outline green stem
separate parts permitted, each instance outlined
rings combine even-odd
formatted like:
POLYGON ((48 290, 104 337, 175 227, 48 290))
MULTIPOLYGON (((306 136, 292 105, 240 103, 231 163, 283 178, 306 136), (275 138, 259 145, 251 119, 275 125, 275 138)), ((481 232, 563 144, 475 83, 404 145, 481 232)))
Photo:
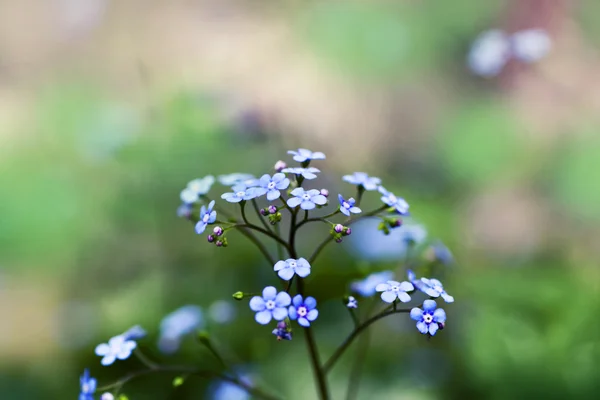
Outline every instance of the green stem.
POLYGON ((362 373, 362 369, 365 363, 366 356, 370 341, 370 336, 369 331, 366 331, 364 335, 360 339, 358 344, 358 348, 356 356, 350 375, 348 382, 348 386, 346 394, 346 400, 352 400, 358 398, 358 394, 359 390, 360 380, 362 373))
MULTIPOLYGON (((270 264, 273 265, 275 264, 275 260, 273 259, 264 245, 259 239, 250 232, 245 229, 239 229, 239 232, 248 238, 259 250, 265 257, 270 264)), ((243 225, 236 225, 236 227, 243 227, 243 225)))
MULTIPOLYGON (((277 246, 277 253, 279 260, 282 260, 283 258, 283 246, 278 241, 277 246)), ((275 226, 275 233, 280 239, 281 237, 280 226, 278 222, 275 226)))
POLYGON ((268 224, 266 223, 265 218, 260 212, 260 210, 257 203, 255 199, 252 199, 251 201, 254 209, 256 213, 258 218, 261 222, 265 229, 269 231, 272 231, 268 224))
POLYGON ((144 365, 150 369, 155 369, 159 367, 159 365, 154 362, 147 357, 142 352, 139 348, 140 347, 136 347, 134 351, 134 354, 144 365))

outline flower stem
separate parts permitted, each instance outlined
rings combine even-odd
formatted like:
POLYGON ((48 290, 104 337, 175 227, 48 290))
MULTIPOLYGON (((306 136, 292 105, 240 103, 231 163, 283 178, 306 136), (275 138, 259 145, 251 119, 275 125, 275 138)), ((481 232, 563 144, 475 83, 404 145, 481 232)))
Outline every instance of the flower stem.
POLYGON ((370 341, 370 336, 369 331, 366 331, 364 335, 359 340, 357 353, 352 368, 348 382, 348 385, 346 395, 346 400, 353 400, 358 398, 359 387, 362 370, 363 365, 364 365, 370 341))
POLYGON ((266 223, 265 218, 260 212, 258 205, 255 199, 252 199, 251 201, 254 209, 256 213, 258 218, 261 222, 265 229, 269 231, 272 231, 268 224, 266 223))

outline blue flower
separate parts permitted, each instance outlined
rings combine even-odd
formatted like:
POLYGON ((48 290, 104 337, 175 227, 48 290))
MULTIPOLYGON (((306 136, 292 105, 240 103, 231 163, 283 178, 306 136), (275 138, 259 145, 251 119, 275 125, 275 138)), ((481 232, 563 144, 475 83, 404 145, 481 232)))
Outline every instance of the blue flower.
POLYGON ((202 234, 206 228, 208 224, 213 224, 216 220, 217 213, 213 209, 215 204, 214 200, 209 203, 208 208, 203 205, 200 211, 200 218, 195 227, 196 234, 202 234))
POLYGON ((265 325, 269 323, 272 318, 278 321, 285 319, 288 315, 288 311, 285 307, 291 304, 291 299, 288 293, 281 291, 278 294, 274 286, 268 286, 263 289, 262 296, 254 296, 250 301, 249 305, 251 309, 256 312, 255 319, 259 324, 265 325))
POLYGON ((383 195, 381 198, 382 202, 390 207, 393 207, 400 214, 404 215, 408 213, 409 206, 407 202, 402 198, 396 197, 393 193, 388 191, 384 188, 380 186, 379 190, 383 195))
MULTIPOLYGON (((250 400, 251 396, 246 389, 228 381, 219 381, 209 387, 210 397, 207 397, 211 400, 250 400)), ((238 371, 236 375, 240 376, 240 380, 249 386, 253 386, 253 383, 249 375, 240 374, 238 371)))
POLYGON ((113 394, 109 392, 104 392, 106 393, 103 393, 100 399, 101 400, 114 400, 114 396, 113 394))
POLYGON ((409 291, 413 291, 414 287, 412 283, 406 281, 400 282, 390 280, 385 283, 381 283, 376 286, 376 291, 381 292, 381 298, 384 302, 391 303, 398 299, 402 302, 409 302, 412 298, 405 292, 409 291))
POLYGON ((433 256, 436 260, 445 265, 452 264, 454 260, 453 256, 449 249, 440 241, 437 241, 430 246, 433 252, 433 256))
POLYGON ((248 184, 248 182, 256 180, 255 179, 254 175, 245 173, 230 173, 232 174, 219 175, 217 178, 220 184, 227 186, 233 186, 242 183, 248 184))
POLYGON ((313 152, 307 149, 300 148, 298 151, 288 151, 288 154, 292 154, 294 155, 293 159, 298 162, 303 162, 313 160, 318 160, 325 159, 326 157, 324 153, 320 152, 313 152))
POLYGON ((256 187, 251 187, 244 183, 240 183, 232 187, 232 192, 221 195, 221 198, 231 203, 237 203, 243 200, 250 200, 256 197, 256 187))
POLYGON ((292 335, 290 331, 288 329, 287 325, 285 321, 282 321, 278 322, 277 326, 272 332, 272 334, 276 336, 278 341, 279 340, 292 340, 292 335))
POLYGON ((435 279, 431 279, 425 278, 416 279, 416 276, 412 270, 407 270, 408 278, 414 285, 417 289, 423 292, 432 297, 436 298, 441 296, 445 301, 446 303, 450 303, 454 302, 454 298, 448 294, 444 289, 442 284, 439 280, 435 279))
POLYGON ((303 258, 295 259, 291 259, 283 260, 278 261, 274 266, 274 271, 276 271, 281 279, 288 281, 292 278, 295 274, 303 278, 309 275, 311 271, 311 267, 307 260, 303 258))
POLYGON ((347 308, 357 308, 358 306, 357 301, 353 296, 349 296, 348 299, 348 303, 346 304, 347 308))
POLYGON ((124 335, 119 335, 110 339, 107 344, 103 343, 99 345, 95 348, 95 354, 102 357, 101 364, 105 366, 111 365, 116 359, 123 360, 128 359, 133 350, 137 347, 137 343, 135 341, 127 339, 124 335))
POLYGON ((381 179, 376 177, 370 177, 367 173, 361 172, 356 172, 351 175, 345 175, 342 179, 347 182, 358 186, 363 188, 368 191, 377 190, 381 183, 381 179))
POLYGON ((191 189, 187 188, 183 190, 182 190, 180 194, 180 198, 184 205, 189 205, 194 203, 198 201, 199 199, 199 195, 194 191, 191 189))
POLYGON ((93 394, 95 393, 97 385, 97 379, 90 377, 89 370, 85 369, 83 374, 80 378, 80 391, 79 400, 93 400, 93 394))
POLYGON ((260 197, 266 193, 268 201, 273 201, 281 196, 280 190, 287 189, 290 183, 289 179, 285 177, 285 174, 281 173, 275 173, 272 178, 270 175, 266 174, 261 177, 259 183, 260 187, 256 189, 256 195, 260 197))
POLYGON ((147 334, 147 332, 139 325, 135 325, 124 333, 123 334, 126 340, 138 340, 144 338, 147 334))
POLYGON ((354 292, 359 294, 364 297, 368 297, 374 295, 376 292, 376 286, 381 283, 391 280, 393 277, 393 271, 380 271, 382 272, 372 273, 362 280, 358 281, 354 281, 351 285, 351 290, 354 292))
POLYGON ((203 326, 203 314, 201 308, 195 305, 186 305, 176 310, 164 317, 160 324, 160 334, 158 342, 158 347, 161 352, 168 354, 172 354, 178 350, 184 336, 203 326))
POLYGON ((289 318, 292 320, 297 320, 300 325, 304 327, 309 327, 311 322, 313 322, 318 316, 318 311, 316 308, 317 303, 315 299, 310 296, 303 299, 303 295, 296 295, 293 299, 292 304, 289 308, 289 318))
POLYGON ((446 320, 446 313, 442 308, 436 309, 437 305, 434 300, 425 300, 423 303, 423 309, 416 307, 411 310, 410 315, 411 319, 417 321, 416 328, 423 334, 428 334, 432 336, 436 333, 439 328, 439 324, 444 324, 446 320))
POLYGON ((327 203, 327 199, 325 196, 321 195, 319 190, 313 189, 306 191, 303 188, 299 187, 290 192, 293 197, 290 197, 287 201, 288 206, 294 208, 300 205, 301 209, 308 210, 314 209, 318 205, 323 205, 327 203))
POLYGON ((305 168, 295 167, 297 168, 285 168, 281 171, 284 173, 292 173, 294 174, 303 176, 305 179, 310 180, 314 179, 318 176, 315 174, 320 172, 320 170, 318 169, 313 167, 305 168))
POLYGON ((211 174, 203 178, 193 180, 188 183, 186 188, 181 192, 180 197, 184 204, 190 204, 194 203, 199 200, 199 196, 205 195, 209 192, 211 188, 214 183, 215 179, 211 174))
POLYGON ((338 198, 340 205, 340 211, 345 215, 350 217, 350 213, 357 214, 361 212, 360 208, 355 206, 355 200, 354 198, 350 198, 346 201, 342 196, 341 194, 338 194, 338 198))

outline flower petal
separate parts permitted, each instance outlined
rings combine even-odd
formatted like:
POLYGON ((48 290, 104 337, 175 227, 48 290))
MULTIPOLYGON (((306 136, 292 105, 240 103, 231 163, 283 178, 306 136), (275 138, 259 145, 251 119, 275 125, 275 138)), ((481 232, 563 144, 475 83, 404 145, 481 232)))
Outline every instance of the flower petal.
POLYGON ((310 310, 314 309, 316 307, 317 303, 316 299, 314 297, 310 296, 308 296, 304 301, 304 305, 310 310))
POLYGON ((110 347, 108 344, 102 343, 103 344, 99 344, 95 349, 95 354, 99 356, 104 356, 110 353, 110 347))
POLYGON ((278 276, 282 279, 288 281, 294 276, 294 270, 291 268, 284 268, 278 272, 278 276))
POLYGON ((284 319, 288 316, 288 311, 286 308, 282 307, 275 307, 277 308, 273 309, 272 315, 275 320, 280 321, 284 319))
POLYGON ((304 190, 303 188, 299 187, 292 190, 291 195, 297 197, 299 197, 303 195, 305 191, 304 190))
POLYGON ((386 283, 380 283, 375 287, 375 291, 379 292, 383 292, 389 290, 391 286, 386 283))
POLYGON ((405 292, 399 292, 397 295, 400 301, 404 303, 409 302, 411 299, 410 295, 409 295, 405 292))
POLYGON ((212 211, 209 216, 209 218, 208 223, 211 224, 215 222, 216 220, 217 215, 216 211, 212 211))
POLYGON ((312 309, 307 313, 306 317, 309 321, 313 321, 317 318, 319 313, 317 309, 312 309))
POLYGON ((272 315, 271 311, 265 310, 257 313, 256 312, 255 318, 256 322, 257 322, 262 325, 266 325, 267 324, 271 321, 272 317, 272 315))
POLYGON ((195 226, 195 231, 197 234, 201 234, 205 231, 207 224, 202 221, 199 221, 195 226))
POLYGON ((352 213, 357 214, 362 212, 362 211, 359 207, 353 206, 355 207, 351 207, 349 211, 352 213))
POLYGON ((274 300, 277 294, 277 291, 275 287, 271 286, 268 286, 263 289, 262 296, 265 301, 268 300, 274 300))
POLYGON ((302 201, 302 199, 298 197, 292 197, 287 200, 287 203, 289 207, 294 208, 298 206, 302 201))
POLYGON ((278 293, 275 299, 276 306, 279 307, 287 307, 291 302, 291 298, 289 294, 283 291, 278 293))
POLYGON ((396 299, 397 297, 396 293, 395 293, 391 291, 383 291, 381 295, 381 299, 385 302, 389 303, 393 303, 396 299))
POLYGON ((272 201, 280 197, 281 195, 280 191, 278 190, 271 190, 267 192, 267 199, 270 201, 272 201))
POLYGON ((265 301, 259 296, 254 296, 250 301, 249 305, 251 310, 258 312, 258 311, 262 311, 266 308, 265 301))
POLYGON ((119 351, 116 355, 117 358, 121 360, 125 360, 126 359, 130 356, 132 352, 133 351, 128 348, 124 347, 119 350, 119 351))
POLYGON ((434 336, 438 329, 439 328, 437 323, 433 323, 429 324, 429 334, 433 336, 434 336))
POLYGON ((295 296, 294 297, 292 301, 292 302, 295 307, 299 307, 303 303, 303 299, 302 295, 299 295, 299 294, 295 296))
POLYGON ((286 267, 287 263, 285 261, 281 260, 277 262, 276 263, 274 266, 274 271, 278 271, 286 267))
POLYGON ((324 196, 320 194, 319 195, 313 196, 311 199, 312 202, 319 205, 325 205, 327 202, 327 198, 324 196))
POLYGON ((454 302, 454 298, 455 297, 451 296, 445 292, 442 292, 441 296, 442 296, 446 303, 450 303, 454 302))
POLYGON ((412 283, 406 281, 402 281, 399 286, 400 290, 405 291, 413 291, 414 289, 414 287, 412 283))
POLYGON ((101 363, 103 366, 107 366, 113 364, 116 358, 114 355, 110 354, 102 358, 101 363))
POLYGON ((433 312, 433 310, 435 310, 437 306, 436 302, 433 300, 428 299, 423 302, 423 309, 424 311, 433 312))
POLYGON ((296 274, 301 277, 304 278, 309 275, 311 271, 310 268, 302 266, 300 266, 295 269, 296 274))
POLYGON ((297 319, 297 312, 295 307, 294 306, 290 306, 288 309, 288 315, 291 320, 293 320, 297 319))
POLYGON ((420 333, 425 334, 428 332, 428 326, 424 322, 420 321, 418 322, 417 322, 416 326, 420 333))
POLYGON ((349 210, 345 208, 342 206, 340 206, 340 209, 341 213, 342 213, 347 216, 350 216, 350 214, 349 210))
POLYGON ((440 308, 438 310, 437 308, 433 314, 433 316, 435 321, 438 322, 442 323, 446 321, 446 314, 444 310, 440 308))
POLYGON ((305 327, 309 327, 310 325, 310 323, 306 317, 300 317, 299 319, 298 317, 298 322, 301 326, 305 327))
POLYGON ((410 312, 410 318, 416 321, 420 321, 422 320, 423 312, 420 308, 416 307, 414 308, 412 308, 410 312))
POLYGON ((316 206, 314 202, 306 200, 308 201, 302 201, 300 205, 301 208, 305 210, 311 210, 315 208, 316 206))

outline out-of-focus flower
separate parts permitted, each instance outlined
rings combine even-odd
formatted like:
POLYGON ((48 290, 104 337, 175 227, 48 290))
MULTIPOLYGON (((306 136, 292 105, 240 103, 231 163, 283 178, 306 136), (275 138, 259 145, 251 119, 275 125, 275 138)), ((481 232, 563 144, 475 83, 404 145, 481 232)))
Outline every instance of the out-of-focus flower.
POLYGON ((291 299, 288 293, 282 291, 278 293, 274 286, 268 286, 263 289, 262 296, 254 296, 250 301, 249 305, 251 309, 256 312, 255 319, 259 324, 266 325, 273 319, 280 321, 288 316, 288 311, 286 307, 291 303, 291 299))
POLYGON ((384 187, 379 187, 379 191, 382 195, 381 200, 382 202, 390 207, 393 207, 399 214, 404 215, 408 213, 409 205, 403 198, 396 197, 393 193, 388 191, 384 187))
POLYGON ((409 302, 412 298, 405 292, 414 290, 414 286, 410 282, 404 281, 400 283, 400 282, 390 280, 385 283, 381 283, 376 286, 376 291, 381 292, 381 299, 385 302, 389 303, 393 303, 397 299, 403 302, 409 302))
POLYGON ((230 322, 234 319, 235 315, 235 309, 229 302, 222 300, 215 301, 209 308, 208 312, 211 319, 217 323, 221 324, 225 324, 230 322))
POLYGON ((467 58, 468 67, 476 74, 485 77, 492 77, 498 75, 511 57, 510 41, 508 36, 505 32, 495 29, 483 32, 478 36, 472 45, 467 58))
POLYGON ((354 281, 351 285, 351 290, 355 293, 357 293, 364 297, 368 297, 374 295, 376 292, 376 288, 378 284, 383 283, 393 278, 393 271, 380 271, 382 272, 373 273, 369 275, 362 280, 358 281, 354 281))
POLYGON ((140 325, 135 325, 128 330, 124 333, 123 334, 126 340, 138 340, 143 338, 146 337, 147 333, 140 325))
POLYGON ((191 217, 192 213, 192 209, 191 205, 184 202, 184 204, 182 204, 178 207, 177 212, 177 216, 181 218, 185 218, 188 219, 191 217))
POLYGON ((348 299, 348 301, 346 305, 349 308, 357 308, 358 306, 357 301, 353 296, 349 296, 348 299))
MULTIPOLYGON (((233 383, 226 381, 220 381, 216 384, 211 386, 210 390, 211 394, 210 398, 213 400, 250 400, 251 398, 250 394, 244 389, 233 383)), ((253 385, 251 380, 248 375, 243 375, 239 377, 242 381, 248 385, 253 385)))
POLYGON ((309 327, 311 322, 313 322, 318 316, 318 311, 316 308, 317 302, 313 297, 309 296, 304 299, 302 295, 297 295, 292 299, 292 304, 289 308, 289 318, 292 320, 297 320, 300 325, 304 327, 309 327))
POLYGON ((210 190, 215 181, 214 176, 210 175, 200 179, 196 179, 191 181, 187 184, 187 188, 193 191, 199 195, 206 195, 210 190))
POLYGON ((351 175, 345 175, 342 179, 347 182, 358 186, 363 188, 368 191, 377 190, 381 183, 381 179, 376 177, 370 177, 367 173, 361 172, 355 172, 351 175))
POLYGON ((321 152, 313 152, 307 149, 300 148, 296 151, 288 151, 288 154, 292 154, 294 155, 293 159, 298 162, 303 162, 313 160, 321 160, 326 158, 325 154, 321 152))
POLYGON ((94 400, 93 394, 95 393, 97 385, 97 379, 90 377, 89 370, 85 369, 83 374, 80 378, 80 391, 79 400, 94 400))
POLYGON ((180 192, 180 198, 182 202, 186 205, 192 204, 198 201, 200 199, 199 198, 198 194, 194 191, 188 188, 185 189, 180 192))
POLYGON ((234 186, 240 183, 244 183, 247 184, 255 179, 254 175, 246 173, 230 173, 232 174, 218 175, 217 179, 219 183, 225 186, 234 186))
POLYGON ((108 392, 107 392, 103 394, 102 393, 101 400, 114 400, 115 398, 113 394, 108 392))
POLYGON ((280 160, 276 162, 274 166, 274 170, 277 172, 281 172, 283 169, 287 168, 287 164, 284 161, 280 160))
POLYGON ((410 317, 417 322, 416 327, 423 334, 428 334, 432 336, 434 335, 440 327, 439 324, 444 325, 446 320, 446 312, 442 309, 436 309, 437 305, 435 301, 431 300, 425 300, 423 304, 423 309, 421 309, 416 307, 411 310, 410 317))
POLYGON ((101 364, 105 366, 111 365, 116 359, 123 360, 128 359, 133 350, 137 347, 137 343, 133 340, 129 340, 123 335, 119 335, 112 338, 106 343, 102 343, 95 348, 95 354, 102 357, 101 364))
POLYGON ((436 260, 445 265, 449 265, 453 263, 454 259, 452 254, 448 248, 441 241, 435 241, 431 246, 432 255, 434 260, 436 260))
POLYGON ((158 346, 161 351, 166 354, 171 354, 177 351, 184 336, 189 334, 203 325, 203 316, 201 308, 195 305, 186 305, 165 316, 161 322, 160 327, 160 334, 158 346))
POLYGON ((515 58, 526 63, 530 63, 538 61, 546 56, 552 48, 552 42, 547 32, 542 29, 527 29, 514 33, 511 37, 512 49, 512 53, 515 58))
POLYGON ((271 201, 275 200, 281 196, 280 190, 287 189, 290 183, 289 179, 285 177, 285 174, 281 173, 275 173, 272 177, 267 174, 263 175, 260 179, 259 183, 260 187, 256 188, 256 195, 261 196, 265 194, 268 200, 271 201))
POLYGON ((350 198, 347 200, 344 199, 341 194, 338 194, 338 198, 340 205, 340 211, 345 215, 349 217, 351 213, 356 214, 361 213, 361 209, 360 208, 355 206, 356 202, 354 198, 350 198))
POLYGON ((447 293, 444 289, 442 284, 439 280, 435 279, 422 278, 418 279, 412 270, 407 271, 408 278, 413 285, 419 290, 423 292, 432 297, 436 298, 441 296, 448 304, 454 302, 454 298, 447 293))
POLYGON ((280 172, 286 173, 290 173, 298 175, 300 175, 304 178, 308 180, 316 179, 317 175, 316 174, 320 172, 320 170, 316 168, 312 167, 306 168, 297 167, 295 168, 285 168, 280 172))
POLYGON ((228 202, 233 203, 237 203, 243 200, 250 200, 256 197, 256 187, 250 187, 246 184, 240 183, 232 187, 232 192, 226 193, 220 196, 228 202))
POLYGON ((304 258, 294 259, 290 259, 278 261, 274 266, 274 271, 277 272, 279 277, 284 280, 289 281, 295 274, 300 277, 304 278, 309 275, 311 271, 311 267, 308 261, 304 258))
POLYGON ((313 189, 306 191, 303 188, 299 187, 290 192, 293 197, 290 197, 287 201, 288 206, 294 208, 300 205, 300 209, 309 210, 314 209, 318 205, 323 205, 327 203, 327 198, 321 194, 319 190, 313 189))
POLYGON ((205 230, 208 224, 212 224, 216 221, 217 213, 213 209, 215 204, 214 200, 209 203, 208 208, 203 205, 200 211, 200 218, 195 226, 195 230, 197 234, 202 234, 205 230))

